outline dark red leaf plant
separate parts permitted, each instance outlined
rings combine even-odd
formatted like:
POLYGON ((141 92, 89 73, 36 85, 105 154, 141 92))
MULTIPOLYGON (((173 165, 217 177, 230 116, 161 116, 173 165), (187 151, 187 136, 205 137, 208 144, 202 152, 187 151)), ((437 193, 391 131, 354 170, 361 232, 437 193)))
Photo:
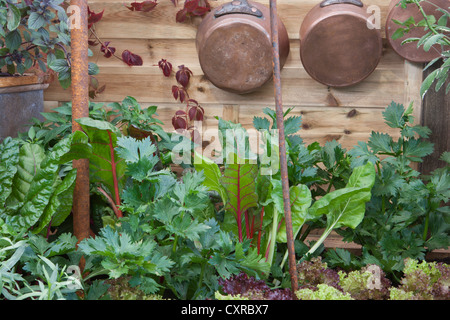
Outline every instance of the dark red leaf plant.
MULTIPOLYGON (((95 30, 95 23, 99 22, 102 19, 104 11, 97 13, 93 12, 88 6, 88 16, 89 40, 89 45, 94 46, 100 45, 100 50, 106 58, 114 57, 122 61, 130 66, 142 66, 143 62, 142 58, 138 55, 133 53, 127 49, 122 52, 121 56, 116 55, 116 48, 111 46, 109 41, 102 41, 98 36, 95 30)), ((144 6, 138 6, 141 10, 134 9, 138 11, 145 10, 141 8, 144 6)), ((143 1, 146 2, 153 2, 151 1, 143 1)))
POLYGON ((186 103, 186 108, 176 111, 176 112, 172 119, 172 124, 175 130, 180 131, 186 130, 190 132, 191 137, 194 142, 201 144, 201 141, 195 141, 197 137, 201 137, 197 127, 195 126, 195 122, 202 121, 204 120, 204 110, 195 99, 190 98, 187 90, 189 85, 190 80, 193 75, 192 71, 184 65, 178 66, 178 70, 174 72, 172 64, 165 59, 161 59, 158 63, 159 68, 161 69, 165 77, 171 77, 175 72, 175 77, 177 84, 172 86, 172 94, 175 100, 180 101, 180 103, 186 103))
MULTIPOLYGON (((98 36, 95 29, 95 24, 101 21, 103 17, 104 11, 98 12, 97 13, 93 11, 88 6, 88 25, 89 35, 88 42, 90 46, 100 46, 100 51, 104 57, 109 58, 114 57, 122 61, 129 66, 140 66, 143 64, 143 60, 139 55, 135 54, 128 50, 124 50, 120 56, 116 54, 116 48, 112 46, 110 41, 102 41, 98 36)), ((131 7, 126 7, 133 11, 150 11, 156 6, 156 2, 152 1, 144 1, 144 3, 139 3, 135 2, 131 4, 131 7), (149 2, 155 3, 153 5, 149 3, 149 2)), ((105 90, 105 86, 100 86, 97 79, 91 76, 90 82, 89 95, 92 99, 105 90)))
POLYGON ((204 109, 200 106, 196 100, 192 99, 188 99, 185 109, 180 110, 176 111, 176 112, 172 119, 172 124, 175 130, 179 132, 182 132, 186 130, 189 131, 192 140, 196 143, 200 145, 202 144, 201 138, 201 134, 198 127, 196 126, 196 122, 203 121, 204 119, 204 109))
MULTIPOLYGON (((176 17, 176 21, 181 23, 186 21, 188 19, 198 16, 202 16, 204 15, 211 10, 210 3, 209 5, 208 0, 185 0, 183 8, 177 12, 176 17)), ((171 0, 172 2, 175 6, 178 4, 178 0, 171 0)))
POLYGON ((144 1, 140 2, 134 1, 134 2, 130 4, 130 6, 124 5, 131 11, 135 11, 148 12, 153 10, 158 5, 157 0, 153 0, 155 1, 144 1))

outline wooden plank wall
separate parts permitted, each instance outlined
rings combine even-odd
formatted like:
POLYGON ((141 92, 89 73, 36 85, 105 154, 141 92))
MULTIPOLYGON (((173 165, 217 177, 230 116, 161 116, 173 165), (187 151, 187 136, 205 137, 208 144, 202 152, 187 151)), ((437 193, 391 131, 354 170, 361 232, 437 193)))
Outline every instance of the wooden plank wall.
MULTIPOLYGON (((132 12, 125 8, 123 0, 89 0, 90 8, 97 13, 105 9, 103 19, 97 25, 97 34, 105 41, 111 41, 111 46, 116 47, 119 55, 125 48, 140 55, 144 62, 143 66, 129 67, 117 59, 103 57, 98 47, 92 48, 95 56, 90 59, 99 65, 101 71, 97 78, 107 88, 95 101, 100 102, 120 101, 127 96, 133 96, 144 106, 157 105, 159 117, 166 125, 167 130, 171 130, 171 117, 182 105, 174 101, 170 90, 176 79, 164 77, 156 64, 164 57, 176 67, 184 63, 194 73, 189 90, 190 96, 200 102, 207 114, 203 129, 217 128, 216 116, 240 122, 247 128, 251 127, 254 115, 262 116, 263 107, 275 107, 273 84, 269 83, 256 92, 245 95, 230 94, 214 87, 203 75, 198 60, 195 44, 196 31, 201 18, 185 23, 176 23, 175 18, 176 12, 182 8, 182 0, 176 9, 169 0, 160 0, 156 9, 150 13, 132 12)), ((398 56, 385 44, 382 60, 373 74, 363 82, 352 87, 337 89, 324 86, 311 79, 303 68, 299 56, 299 29, 304 16, 320 0, 278 0, 278 12, 287 28, 291 43, 290 55, 282 73, 283 107, 294 107, 293 115, 303 115, 301 135, 307 143, 318 141, 322 144, 335 138, 346 148, 351 148, 360 140, 366 140, 372 130, 386 132, 397 135, 384 124, 381 113, 391 101, 407 104, 414 100, 416 117, 420 122, 421 106, 419 90, 422 79, 422 66, 406 62, 398 56)), ((45 93, 46 111, 70 99, 70 89, 62 90, 58 83, 53 83, 45 93)), ((390 0, 365 0, 365 4, 378 6, 381 10, 382 36, 390 0)), ((212 8, 229 1, 210 0, 212 8)), ((268 6, 270 0, 256 0, 268 6)))

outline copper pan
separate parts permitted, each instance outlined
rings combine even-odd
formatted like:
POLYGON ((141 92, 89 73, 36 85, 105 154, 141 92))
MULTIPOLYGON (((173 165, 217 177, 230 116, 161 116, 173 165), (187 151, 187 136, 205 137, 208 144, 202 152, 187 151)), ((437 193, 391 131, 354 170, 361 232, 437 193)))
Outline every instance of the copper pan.
MULTIPOLYGON (((241 94, 248 93, 256 90, 272 79, 273 72, 272 61, 272 49, 270 23, 270 9, 261 4, 244 0, 237 0, 217 7, 205 16, 197 31, 196 43, 200 64, 205 76, 217 87, 230 92, 241 94)), ((278 26, 280 49, 280 63, 282 67, 287 59, 290 47, 287 31, 282 21, 278 17, 278 26)))
POLYGON ((300 28, 300 55, 303 66, 309 75, 318 82, 333 87, 345 87, 359 83, 371 74, 376 68, 382 55, 382 39, 380 31, 372 23, 366 6, 358 0, 325 0, 311 9, 305 17, 300 28))
MULTIPOLYGON (((423 46, 417 47, 417 42, 401 43, 408 38, 420 38, 425 35, 428 31, 425 31, 424 27, 415 27, 399 39, 393 40, 392 36, 394 33, 400 26, 393 21, 394 20, 402 22, 406 21, 408 18, 413 17, 416 23, 423 20, 423 16, 416 5, 412 3, 407 4, 406 8, 402 8, 399 4, 400 0, 391 0, 389 8, 386 23, 386 37, 393 50, 403 58, 412 62, 425 63, 437 58, 441 55, 443 48, 438 45, 434 45, 427 51, 423 50, 423 46)), ((447 10, 450 4, 449 0, 430 0, 421 2, 421 5, 427 15, 434 15, 437 21, 444 14, 436 9, 439 7, 447 10)), ((450 27, 450 21, 447 21, 447 27, 450 27)), ((444 50, 449 50, 447 46, 444 50)))

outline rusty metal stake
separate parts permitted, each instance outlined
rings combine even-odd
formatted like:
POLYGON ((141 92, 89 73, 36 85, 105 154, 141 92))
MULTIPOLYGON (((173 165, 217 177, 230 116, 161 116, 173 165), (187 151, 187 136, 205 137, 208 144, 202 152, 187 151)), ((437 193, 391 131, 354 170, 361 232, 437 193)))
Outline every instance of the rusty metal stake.
POLYGON ((279 136, 280 169, 281 175, 284 205, 288 253, 289 259, 289 271, 291 279, 291 288, 293 292, 298 291, 298 279, 296 266, 292 220, 289 191, 289 185, 287 165, 284 127, 283 118, 282 92, 281 87, 281 71, 279 51, 279 37, 278 32, 277 9, 276 0, 270 0, 271 33, 272 41, 273 63, 273 77, 275 94, 277 125, 279 136))
MULTIPOLYGON (((72 82, 71 86, 72 90, 72 132, 81 130, 81 126, 74 120, 89 116, 88 75, 88 32, 87 21, 88 9, 87 0, 73 0, 69 3, 76 8, 74 15, 80 15, 75 17, 75 24, 71 29, 71 78, 72 82)), ((77 178, 74 192, 73 207, 73 231, 79 242, 89 236, 90 226, 89 222, 90 218, 89 193, 89 159, 73 160, 73 167, 77 169, 77 178)))

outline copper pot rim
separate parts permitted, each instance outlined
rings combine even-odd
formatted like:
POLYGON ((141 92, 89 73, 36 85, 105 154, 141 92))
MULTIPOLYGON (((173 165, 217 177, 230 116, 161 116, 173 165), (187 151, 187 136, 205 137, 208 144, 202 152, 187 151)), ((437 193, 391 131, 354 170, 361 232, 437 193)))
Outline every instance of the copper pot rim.
MULTIPOLYGON (((247 19, 242 19, 241 15, 239 14, 233 14, 236 16, 234 20, 227 19, 223 19, 214 24, 213 26, 207 29, 204 35, 205 38, 207 38, 214 32, 218 29, 221 28, 231 26, 238 24, 242 24, 249 25, 256 28, 257 29, 263 33, 267 35, 267 38, 270 43, 270 34, 267 34, 267 30, 260 24, 255 21, 247 19)), ((225 16, 223 16, 218 18, 217 19, 221 18, 225 16)), ((202 48, 198 48, 199 50, 202 48)))
POLYGON ((332 10, 331 6, 322 8, 321 8, 319 3, 311 9, 304 18, 301 25, 299 34, 300 36, 300 41, 303 37, 302 36, 317 25, 326 19, 336 16, 346 15, 364 19, 366 20, 369 16, 366 11, 366 4, 362 7, 357 7, 353 5, 344 3, 342 4, 336 4, 332 6, 339 6, 339 10, 332 10), (319 19, 315 19, 308 23, 308 20, 312 20, 309 18, 315 14, 323 12, 324 16, 319 19))

